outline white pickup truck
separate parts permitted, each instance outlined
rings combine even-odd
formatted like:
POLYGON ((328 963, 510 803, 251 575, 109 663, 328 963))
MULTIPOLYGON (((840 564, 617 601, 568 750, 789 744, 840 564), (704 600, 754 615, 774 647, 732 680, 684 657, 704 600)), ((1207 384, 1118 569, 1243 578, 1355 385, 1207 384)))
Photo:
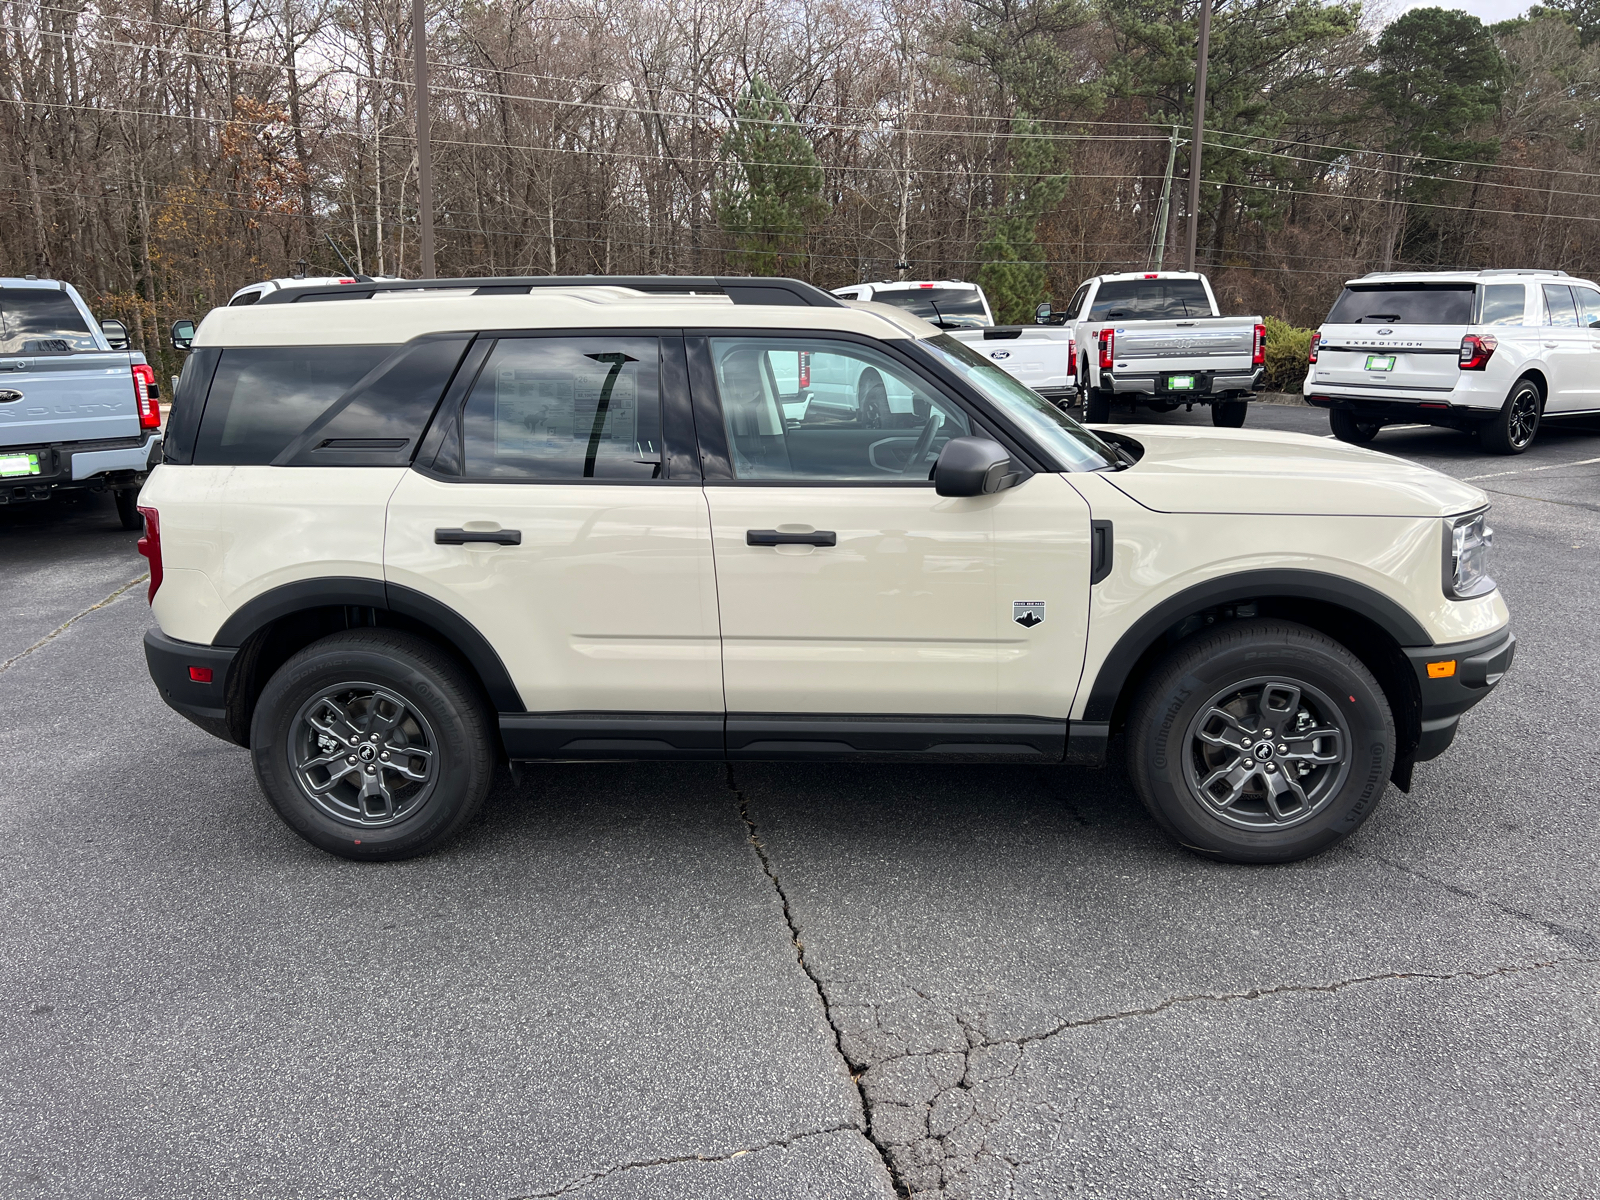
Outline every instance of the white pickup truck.
POLYGON ((1077 397, 1074 344, 1070 330, 1048 324, 1010 326, 994 324, 988 300, 979 284, 955 280, 932 281, 882 281, 835 289, 833 294, 844 298, 885 303, 911 312, 949 331, 952 337, 967 344, 1039 394, 1065 406, 1077 397))
POLYGON ((1263 374, 1265 330, 1261 316, 1221 317, 1208 278, 1193 272, 1146 272, 1103 275, 1087 280, 1075 292, 1064 314, 1050 314, 1042 304, 1039 316, 1070 334, 1077 364, 1076 378, 1085 395, 1085 421, 1092 423, 1108 422, 1113 402, 1147 406, 1160 413, 1199 403, 1211 407, 1214 426, 1239 428, 1244 424, 1250 399, 1263 374))

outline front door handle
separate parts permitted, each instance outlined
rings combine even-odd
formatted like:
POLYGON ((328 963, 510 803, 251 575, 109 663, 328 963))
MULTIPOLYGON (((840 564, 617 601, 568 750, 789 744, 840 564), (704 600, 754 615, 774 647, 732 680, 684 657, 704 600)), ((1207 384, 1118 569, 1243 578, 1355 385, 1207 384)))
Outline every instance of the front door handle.
POLYGON ((453 529, 439 528, 434 531, 434 540, 437 545, 461 545, 469 543, 489 543, 505 545, 521 545, 521 530, 470 531, 463 529, 453 529))
POLYGON ((747 530, 746 541, 749 546, 807 545, 827 547, 837 546, 837 536, 835 531, 815 531, 807 533, 794 533, 771 530, 747 530))

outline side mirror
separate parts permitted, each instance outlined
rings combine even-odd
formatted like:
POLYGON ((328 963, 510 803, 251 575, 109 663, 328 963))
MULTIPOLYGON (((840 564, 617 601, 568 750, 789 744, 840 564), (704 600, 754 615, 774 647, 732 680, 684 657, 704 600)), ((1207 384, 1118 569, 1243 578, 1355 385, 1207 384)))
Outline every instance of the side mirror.
POLYGON ((195 323, 187 318, 173 322, 170 332, 170 338, 174 349, 180 351, 190 351, 196 331, 195 323))
POLYGON ((1011 472, 1011 459, 1004 447, 988 438, 965 436, 951 439, 940 453, 933 471, 936 494, 949 497, 971 497, 992 494, 1015 483, 1020 476, 1011 472))
POLYGON ((1052 307, 1049 300, 1045 300, 1036 307, 1035 314, 1036 323, 1043 324, 1047 323, 1052 314, 1052 307))
POLYGON ((130 338, 126 325, 121 321, 114 319, 107 319, 100 322, 102 331, 109 345, 112 350, 126 350, 130 348, 130 338))

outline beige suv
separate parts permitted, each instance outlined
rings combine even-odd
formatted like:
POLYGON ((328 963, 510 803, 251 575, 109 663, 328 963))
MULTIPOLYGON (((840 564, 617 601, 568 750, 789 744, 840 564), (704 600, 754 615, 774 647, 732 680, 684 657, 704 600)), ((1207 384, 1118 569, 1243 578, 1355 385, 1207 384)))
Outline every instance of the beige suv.
POLYGON ((1301 436, 1188 427, 1086 429, 943 331, 891 306, 842 301, 792 280, 479 280, 287 289, 206 316, 179 384, 161 463, 140 495, 156 622, 145 640, 149 669, 166 702, 205 729, 250 749, 263 791, 292 829, 336 855, 391 860, 436 848, 474 817, 499 761, 645 759, 875 760, 1101 765, 1115 743, 1154 819, 1185 847, 1232 861, 1283 861, 1319 852, 1359 827, 1388 787, 1449 747, 1460 716, 1500 680, 1515 649, 1506 607, 1484 565, 1491 540, 1483 492, 1432 471, 1356 447, 1301 436), (872 425, 859 405, 808 403, 809 380, 846 377, 911 398, 907 411, 872 425))

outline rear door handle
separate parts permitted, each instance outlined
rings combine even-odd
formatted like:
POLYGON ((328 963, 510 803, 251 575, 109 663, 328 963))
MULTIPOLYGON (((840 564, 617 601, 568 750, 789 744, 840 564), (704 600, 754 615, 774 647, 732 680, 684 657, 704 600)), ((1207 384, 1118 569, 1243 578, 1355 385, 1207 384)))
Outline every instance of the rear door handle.
POLYGON ((472 531, 461 529, 453 529, 439 528, 434 531, 434 540, 437 545, 461 545, 469 543, 489 543, 505 545, 521 545, 521 530, 472 531))
POLYGON ((806 533, 792 533, 773 530, 747 530, 746 541, 751 546, 808 545, 827 547, 837 546, 837 536, 835 531, 817 531, 806 533))

